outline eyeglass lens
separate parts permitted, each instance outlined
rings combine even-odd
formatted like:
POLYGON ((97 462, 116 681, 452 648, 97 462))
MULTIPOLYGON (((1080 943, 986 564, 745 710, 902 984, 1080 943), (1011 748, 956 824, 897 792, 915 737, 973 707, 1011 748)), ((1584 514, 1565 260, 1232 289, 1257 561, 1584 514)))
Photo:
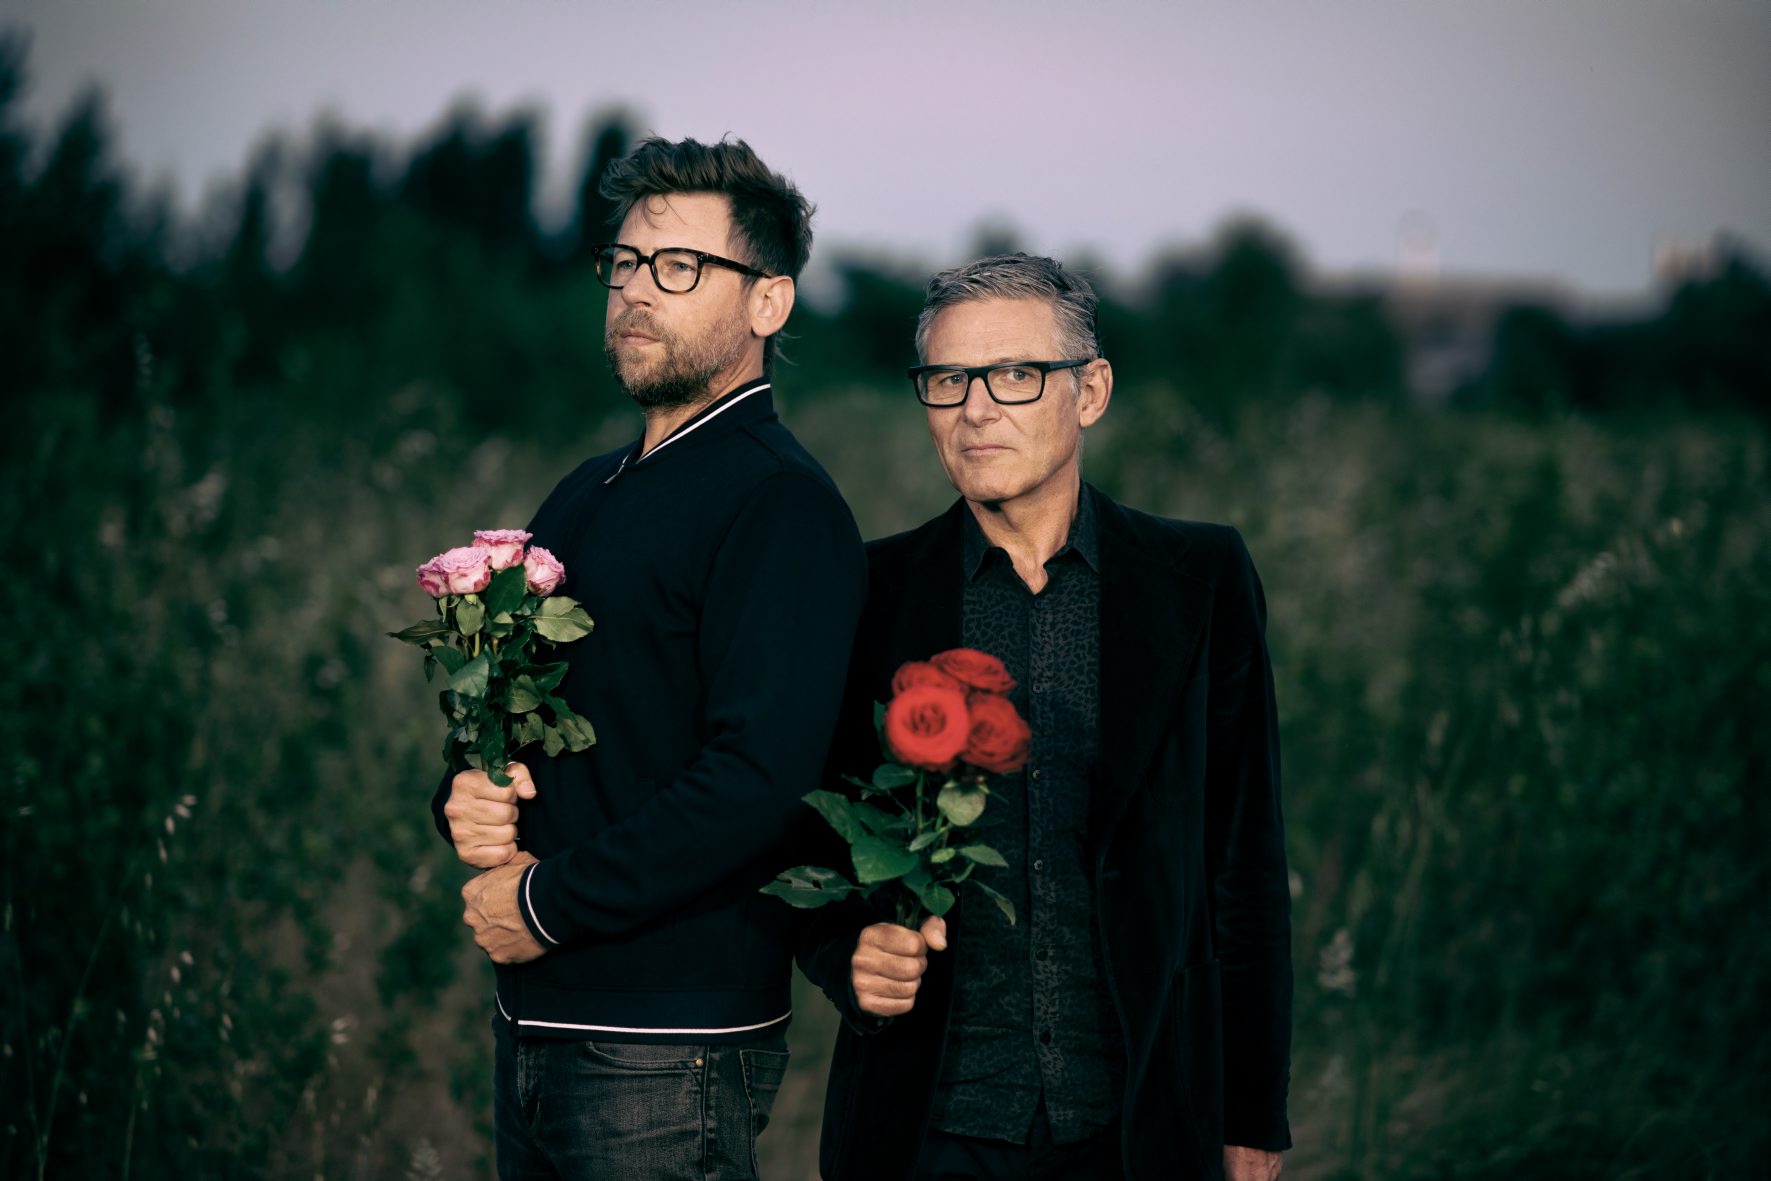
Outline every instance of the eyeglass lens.
MULTIPOLYGON (((1045 374, 1039 369, 1023 365, 1008 364, 990 369, 984 376, 988 389, 998 402, 1010 404, 1034 401, 1041 397, 1045 374)), ((962 369, 928 371, 919 376, 923 402, 932 405, 958 405, 966 400, 971 379, 962 369)))
MULTIPOLYGON (((694 251, 669 249, 657 251, 650 259, 656 284, 664 291, 676 293, 686 292, 697 284, 701 267, 700 260, 694 251)), ((622 287, 630 280, 640 264, 640 256, 630 248, 610 247, 599 252, 596 261, 598 276, 607 285, 614 288, 622 287)))

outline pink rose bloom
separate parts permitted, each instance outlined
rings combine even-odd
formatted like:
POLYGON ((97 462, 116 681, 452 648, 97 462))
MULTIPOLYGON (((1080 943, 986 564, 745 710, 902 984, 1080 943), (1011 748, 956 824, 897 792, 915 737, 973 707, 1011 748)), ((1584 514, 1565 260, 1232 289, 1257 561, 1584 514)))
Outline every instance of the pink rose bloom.
POLYGON ((474 542, 490 551, 490 564, 494 572, 524 563, 524 548, 532 535, 527 531, 516 529, 474 531, 474 542))
POLYGON ((565 568, 545 547, 535 546, 529 548, 524 564, 528 591, 543 596, 549 595, 565 578, 565 568))
POLYGON ((431 563, 443 577, 449 592, 455 594, 476 593, 485 590, 491 580, 490 552, 484 545, 451 548, 434 558, 431 563))
POLYGON ((440 598, 449 593, 446 575, 438 568, 438 559, 434 558, 423 565, 417 568, 417 579, 422 591, 434 598, 440 598))

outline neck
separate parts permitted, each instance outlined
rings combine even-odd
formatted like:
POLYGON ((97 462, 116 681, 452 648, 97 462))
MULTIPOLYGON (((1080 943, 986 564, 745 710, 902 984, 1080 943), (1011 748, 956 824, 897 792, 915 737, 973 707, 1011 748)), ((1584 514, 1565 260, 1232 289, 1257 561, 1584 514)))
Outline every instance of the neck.
POLYGON ((640 455, 646 455, 684 424, 726 394, 742 385, 746 385, 764 376, 760 364, 736 367, 716 377, 711 381, 702 395, 690 402, 675 406, 650 408, 645 411, 645 426, 640 455))
POLYGON ((1037 593, 1046 583, 1045 564, 1066 542, 1077 511, 1081 483, 1079 470, 1073 467, 1034 492, 1012 500, 994 503, 967 501, 968 506, 989 544, 1003 548, 1008 553, 1017 573, 1030 589, 1037 593))

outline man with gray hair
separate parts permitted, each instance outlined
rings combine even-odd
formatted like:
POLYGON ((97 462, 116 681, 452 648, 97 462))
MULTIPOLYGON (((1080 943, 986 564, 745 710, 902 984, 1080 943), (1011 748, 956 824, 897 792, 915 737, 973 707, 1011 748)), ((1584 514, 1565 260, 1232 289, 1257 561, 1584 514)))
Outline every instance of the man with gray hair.
POLYGON ((1240 535, 1231 527, 1156 518, 1118 504, 1080 480, 1081 433, 1103 417, 1113 393, 1113 370, 1099 349, 1093 289, 1053 260, 1017 254, 986 258, 931 278, 916 338, 921 363, 908 371, 941 463, 961 499, 923 527, 869 544, 870 581, 833 754, 834 770, 867 776, 879 752, 867 722, 901 663, 962 645, 1001 657, 1017 684, 1011 698, 1033 728, 1026 769, 991 778, 990 839, 1009 867, 975 872, 1013 902, 1017 923, 970 897, 915 932, 883 921, 858 903, 820 911, 800 962, 844 1013, 827 1095, 821 1160, 828 1181, 982 1178, 1275 1178, 1290 1140, 1286 1112, 1292 987, 1288 884, 1280 813, 1277 726, 1261 585, 1240 535))

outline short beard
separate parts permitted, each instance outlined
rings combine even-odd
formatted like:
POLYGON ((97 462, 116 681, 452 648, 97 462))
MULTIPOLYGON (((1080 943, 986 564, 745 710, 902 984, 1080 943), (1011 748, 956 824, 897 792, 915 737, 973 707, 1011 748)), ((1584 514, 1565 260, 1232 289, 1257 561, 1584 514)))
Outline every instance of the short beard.
POLYGON ((703 337, 690 341, 662 327, 638 309, 625 312, 605 333, 605 355, 616 381, 642 409, 668 409, 686 406, 721 391, 710 391, 710 383, 722 372, 734 366, 742 356, 747 343, 741 316, 713 325, 703 337), (625 373, 616 344, 620 333, 632 327, 656 338, 663 348, 663 357, 652 364, 648 373, 625 373))

